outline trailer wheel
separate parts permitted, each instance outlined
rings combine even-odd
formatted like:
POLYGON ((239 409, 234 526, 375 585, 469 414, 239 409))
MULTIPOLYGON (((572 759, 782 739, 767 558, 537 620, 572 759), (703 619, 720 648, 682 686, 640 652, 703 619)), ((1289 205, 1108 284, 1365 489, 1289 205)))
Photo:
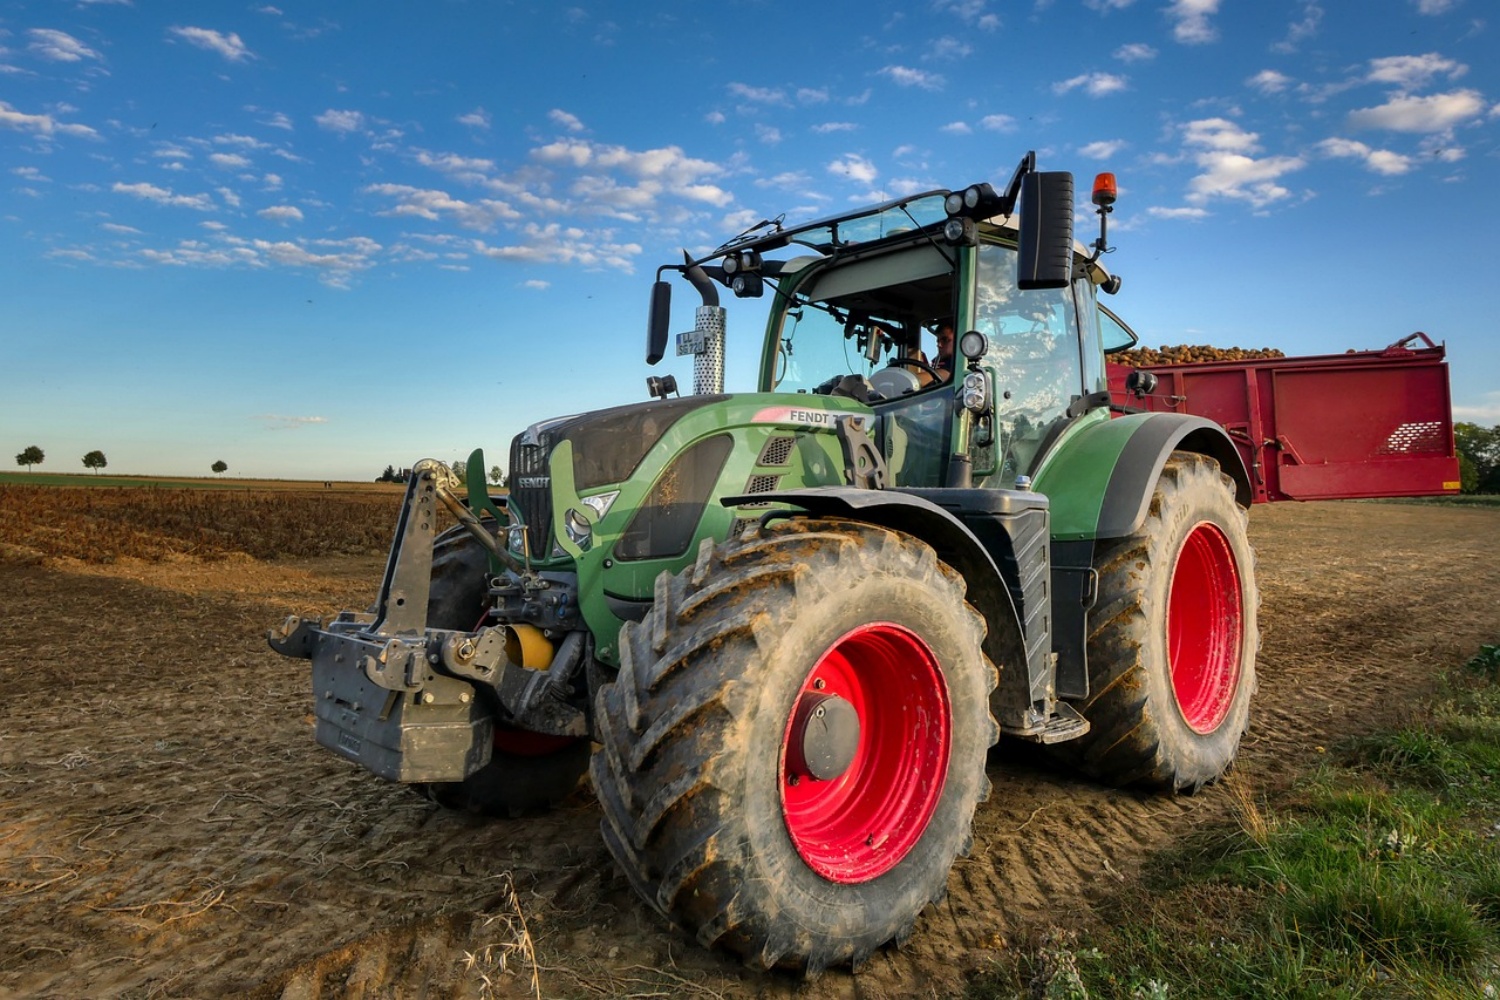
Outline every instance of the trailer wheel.
POLYGON ((1053 750, 1091 775, 1118 785, 1139 784, 1191 792, 1223 775, 1233 762, 1249 718, 1259 640, 1254 557, 1246 534, 1247 513, 1236 504, 1234 484, 1211 457, 1175 451, 1162 471, 1144 525, 1132 536, 1100 543, 1093 562, 1098 575, 1098 599, 1089 616, 1090 697, 1079 707, 1092 726, 1087 736, 1053 750))
POLYGON ((973 809, 988 794, 985 755, 999 735, 988 704, 998 673, 981 651, 985 624, 964 599, 964 581, 924 544, 892 531, 852 522, 797 519, 747 534, 717 548, 707 541, 694 564, 675 577, 659 577, 652 611, 623 631, 619 677, 601 688, 595 702, 600 741, 590 772, 603 809, 602 837, 637 891, 663 915, 707 946, 720 945, 763 968, 782 966, 815 973, 831 965, 858 964, 884 943, 907 936, 924 906, 943 897, 951 864, 971 845, 973 809))
MULTIPOLYGON (((414 787, 433 801, 448 808, 495 816, 517 816, 552 806, 572 792, 588 766, 590 746, 587 740, 496 727, 491 761, 461 782, 423 784, 414 787)), ((428 608, 428 627, 471 631, 482 622, 487 606, 488 557, 482 545, 460 524, 440 533, 434 542, 433 566, 428 608)))

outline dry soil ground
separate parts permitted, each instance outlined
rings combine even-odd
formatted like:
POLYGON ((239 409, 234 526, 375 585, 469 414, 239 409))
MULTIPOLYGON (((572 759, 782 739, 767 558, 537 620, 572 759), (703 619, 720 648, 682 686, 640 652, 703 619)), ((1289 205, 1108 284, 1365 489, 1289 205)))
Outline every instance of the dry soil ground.
MULTIPOLYGON (((745 997, 946 997, 962 990, 965 974, 1047 926, 1085 921, 1097 899, 1132 888, 1142 860, 1195 827, 1225 819, 1232 795, 1222 786, 1180 799, 1099 788, 1057 772, 1017 748, 997 750, 989 767, 995 794, 978 812, 975 850, 952 871, 947 904, 927 911, 907 947, 878 954, 858 975, 832 971, 811 984, 749 971, 674 934, 634 897, 597 838, 598 812, 586 785, 549 816, 495 822, 447 812, 351 766, 313 744, 306 665, 268 652, 263 630, 289 613, 319 613, 367 603, 378 579, 380 558, 343 556, 291 563, 242 559, 145 563, 0 562, 0 996, 91 997, 745 997)), ((1335 740, 1393 720, 1422 697, 1434 673, 1500 638, 1500 511, 1341 502, 1256 509, 1251 520, 1264 598, 1261 686, 1235 781, 1260 789, 1286 782, 1335 740)))

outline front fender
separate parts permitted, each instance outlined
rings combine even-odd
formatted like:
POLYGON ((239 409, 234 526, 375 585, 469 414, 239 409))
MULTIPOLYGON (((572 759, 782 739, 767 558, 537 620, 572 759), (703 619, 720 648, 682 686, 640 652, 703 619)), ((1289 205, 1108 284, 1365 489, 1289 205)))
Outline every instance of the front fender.
POLYGON ((1053 540, 1062 541, 1114 538, 1130 535, 1143 524, 1159 475, 1174 449, 1213 457, 1235 482, 1237 502, 1248 509, 1253 499, 1252 484, 1239 453, 1224 428, 1204 418, 1174 413, 1150 412, 1090 423, 1067 436, 1050 452, 1034 478, 1034 490, 1050 497, 1053 540))
POLYGON ((896 490, 874 490, 843 486, 826 486, 722 498, 725 507, 772 502, 795 505, 801 512, 776 511, 777 515, 843 518, 878 525, 921 539, 933 548, 939 558, 965 577, 968 601, 982 614, 988 625, 984 651, 1001 669, 1000 685, 992 705, 1003 728, 1028 729, 1027 712, 1037 701, 1049 701, 1053 685, 1050 645, 1045 623, 1048 616, 1028 613, 1025 620, 1036 621, 1036 635, 1028 634, 995 556, 965 523, 944 507, 923 496, 896 490))

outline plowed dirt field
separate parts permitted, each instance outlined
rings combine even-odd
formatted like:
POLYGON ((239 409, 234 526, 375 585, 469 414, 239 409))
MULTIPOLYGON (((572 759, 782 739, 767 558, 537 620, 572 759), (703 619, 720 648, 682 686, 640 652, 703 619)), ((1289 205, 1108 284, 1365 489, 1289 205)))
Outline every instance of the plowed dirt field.
MULTIPOLYGON (((97 564, 9 555, 0 566, 0 996, 33 997, 704 997, 952 997, 995 954, 1054 925, 1078 925, 1101 897, 1130 890, 1142 861, 1186 832, 1229 815, 1231 793, 1221 785, 1179 799, 1101 788, 1055 770, 1021 747, 1001 745, 989 763, 995 794, 979 809, 974 852, 952 870, 948 902, 925 913, 907 946, 878 953, 858 974, 831 971, 812 983, 750 971, 677 935, 635 898, 598 839, 599 813, 586 784, 550 815, 499 822, 448 812, 354 767, 313 744, 307 666, 269 652, 263 632, 289 613, 317 615, 370 602, 382 557, 338 555, 313 560, 195 559, 97 564)), ((1257 790, 1283 784, 1316 760, 1322 746, 1397 719, 1424 695, 1434 673, 1500 638, 1500 511, 1389 504, 1335 503, 1257 508, 1250 517, 1264 599, 1260 689, 1235 780, 1257 790)))

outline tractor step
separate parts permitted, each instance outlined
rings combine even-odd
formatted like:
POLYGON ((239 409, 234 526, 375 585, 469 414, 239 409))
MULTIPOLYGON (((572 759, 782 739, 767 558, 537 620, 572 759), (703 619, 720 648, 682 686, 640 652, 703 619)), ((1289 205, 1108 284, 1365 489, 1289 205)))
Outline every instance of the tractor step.
POLYGON ((1069 741, 1085 735, 1090 729, 1090 723, 1070 705, 1064 702, 1057 702, 1054 706, 1053 713, 1043 724, 1024 729, 1017 727, 1002 727, 1002 733, 1006 736, 1024 739, 1041 744, 1053 744, 1069 741))

